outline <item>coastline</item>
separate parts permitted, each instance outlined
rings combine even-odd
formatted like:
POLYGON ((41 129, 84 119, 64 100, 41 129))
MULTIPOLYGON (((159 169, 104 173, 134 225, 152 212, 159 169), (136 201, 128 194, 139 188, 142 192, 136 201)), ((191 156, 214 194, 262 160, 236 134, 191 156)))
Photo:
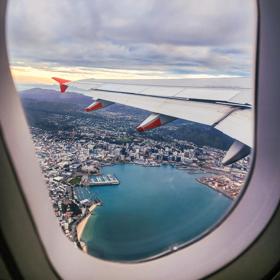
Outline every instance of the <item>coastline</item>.
POLYGON ((201 184, 206 186, 219 193, 220 193, 226 197, 232 200, 234 200, 235 197, 232 196, 225 191, 218 188, 215 188, 206 183, 205 183, 200 180, 202 178, 196 178, 195 180, 201 184))
MULTIPOLYGON (((77 243, 83 252, 88 253, 87 243, 83 241, 82 238, 83 233, 86 226, 90 217, 93 213, 96 207, 100 205, 99 203, 93 203, 86 211, 85 215, 76 226, 76 229, 77 243)), ((205 182, 201 179, 204 177, 200 177, 195 179, 197 182, 210 188, 218 193, 222 194, 222 195, 231 200, 235 200, 235 196, 233 196, 225 190, 213 187, 206 182, 205 182)), ((201 169, 191 168, 181 168, 177 166, 172 166, 179 170, 183 170, 191 174, 201 174, 209 172, 213 173, 217 174, 221 174, 223 172, 217 172, 215 169, 214 173, 213 170, 209 169, 205 169, 199 168, 201 169)), ((118 165, 127 164, 138 165, 146 167, 150 167, 150 166, 146 166, 142 164, 131 162, 129 163, 115 163, 103 165, 102 168, 104 167, 118 165)), ((151 166, 153 167, 159 167, 157 166, 151 166)), ((162 254, 161 252, 160 255, 162 254)))
POLYGON ((76 225, 77 238, 82 250, 87 253, 87 248, 86 243, 81 240, 82 235, 88 221, 94 210, 98 205, 99 204, 92 204, 88 210, 90 212, 78 223, 77 227, 76 225))
MULTIPOLYGON (((107 210, 99 212, 99 208, 93 215, 100 215, 98 222, 94 216, 92 221, 87 220, 87 229, 84 229, 84 235, 79 236, 79 240, 82 241, 80 248, 86 243, 88 254, 107 261, 130 262, 137 262, 140 260, 153 259, 157 257, 177 250, 181 245, 185 245, 185 241, 169 243, 169 236, 178 236, 178 240, 184 240, 185 236, 188 242, 194 238, 196 232, 191 225, 181 229, 177 209, 188 209, 184 212, 194 211, 195 215, 198 204, 200 209, 207 209, 207 215, 200 220, 196 227, 200 229, 200 223, 204 225, 210 224, 218 218, 222 212, 215 209, 227 209, 232 201, 215 192, 204 190, 202 185, 194 179, 200 175, 189 176, 186 172, 176 170, 170 167, 166 168, 162 168, 158 171, 154 169, 145 170, 144 167, 139 167, 128 164, 126 170, 121 166, 105 169, 101 172, 118 174, 122 179, 122 190, 118 191, 119 188, 112 188, 108 191, 104 189, 107 195, 103 195, 103 190, 97 190, 97 195, 101 197, 107 210), (160 216, 165 217, 166 213, 164 207, 168 202, 172 207, 168 208, 170 215, 174 213, 174 219, 167 219, 168 225, 168 235, 163 234, 162 237, 164 245, 158 249, 154 249, 158 245, 148 242, 141 233, 143 226, 137 219, 139 210, 142 208, 141 215, 148 217, 153 225, 151 235, 155 237, 162 222, 160 216), (178 199, 169 193, 169 188, 164 187, 170 185, 168 178, 174 174, 174 183, 186 198, 186 201, 182 199, 178 199), (132 210, 129 214, 135 218, 125 221, 123 230, 119 230, 121 216, 117 216, 122 213, 127 213, 128 208, 132 210), (108 237, 109 245, 102 243, 103 234, 107 233, 109 228, 117 234, 108 237), (154 184, 157 190, 151 193, 154 197, 146 196, 142 199, 137 201, 133 197, 140 197, 141 194, 149 192, 154 184), (152 182, 148 181, 144 185, 140 179, 147 171, 150 178, 155 178, 152 182), (209 210, 204 202, 206 198, 208 202, 214 200, 217 204, 209 210), (158 192, 162 190, 168 190, 162 192, 164 200, 154 203, 158 196, 158 192), (119 242, 126 242, 127 238, 133 241, 127 246, 118 247, 119 242), (192 185, 190 188, 181 188, 180 185, 183 180, 192 185), (197 203, 192 203, 193 199, 193 193, 197 203), (162 176, 167 176, 160 181, 157 177, 162 178, 162 176), (135 259, 134 250, 138 254, 135 259), (118 214, 114 209, 120 209, 118 214), (125 188, 132 185, 134 188, 125 188), (98 229, 98 235, 94 232, 98 229), (116 250, 111 244, 115 245, 116 250), (195 197, 198 192, 199 196, 195 197), (156 252, 155 256, 152 252, 156 252), (152 207, 145 207, 147 205, 152 207), (116 217, 113 216, 117 213, 116 217)), ((84 194, 88 194, 88 198, 92 199, 93 196, 89 194, 87 190, 82 190, 84 194)), ((78 198, 85 197, 77 190, 78 198)), ((91 194, 95 193, 94 187, 90 189, 91 194)), ((173 193, 177 191, 177 187, 171 190, 173 193)), ((84 248, 82 252, 87 252, 84 248)), ((122 218, 126 219, 127 215, 122 218)))

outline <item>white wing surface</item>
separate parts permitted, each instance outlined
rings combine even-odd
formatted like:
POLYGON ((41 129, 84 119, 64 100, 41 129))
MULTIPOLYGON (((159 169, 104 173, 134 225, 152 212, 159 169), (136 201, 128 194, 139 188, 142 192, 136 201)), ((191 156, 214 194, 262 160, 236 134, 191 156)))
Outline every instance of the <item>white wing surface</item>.
POLYGON ((253 139, 253 109, 252 90, 250 84, 250 80, 245 78, 194 79, 166 80, 102 80, 90 79, 75 81, 73 82, 58 78, 52 78, 60 84, 61 92, 65 92, 68 87, 70 91, 78 92, 91 97, 96 101, 87 107, 85 111, 91 111, 103 108, 114 103, 117 103, 150 111, 153 113, 137 127, 139 131, 144 131, 167 123, 177 118, 188 120, 212 126, 247 146, 252 147, 253 139))

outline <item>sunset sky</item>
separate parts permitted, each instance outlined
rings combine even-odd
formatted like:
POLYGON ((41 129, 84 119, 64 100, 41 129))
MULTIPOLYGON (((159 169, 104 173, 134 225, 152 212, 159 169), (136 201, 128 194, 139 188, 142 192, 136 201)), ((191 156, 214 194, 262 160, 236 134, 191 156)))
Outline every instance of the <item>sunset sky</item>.
POLYGON ((56 76, 72 80, 87 78, 177 78, 200 77, 250 76, 252 70, 255 27, 255 9, 253 1, 231 0, 204 0, 200 1, 192 0, 187 1, 183 0, 145 0, 141 1, 125 0, 81 0, 77 1, 63 0, 9 0, 7 27, 8 49, 12 73, 18 84, 49 84, 54 82, 49 77, 56 76))

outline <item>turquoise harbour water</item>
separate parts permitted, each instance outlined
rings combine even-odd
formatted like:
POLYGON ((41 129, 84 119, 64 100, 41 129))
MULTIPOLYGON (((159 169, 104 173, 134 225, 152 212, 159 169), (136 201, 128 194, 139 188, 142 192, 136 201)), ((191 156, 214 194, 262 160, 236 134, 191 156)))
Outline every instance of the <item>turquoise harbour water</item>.
POLYGON ((206 174, 190 174, 185 171, 168 166, 156 167, 147 167, 129 164, 103 167, 103 174, 115 174, 120 181, 120 185, 112 186, 77 188, 76 193, 81 199, 90 198, 95 194, 103 201, 104 205, 96 209, 88 222, 81 238, 87 245, 89 254, 106 260, 123 261, 134 261, 146 259, 163 253, 177 246, 185 243, 195 238, 211 227, 224 215, 233 202, 221 194, 199 183, 195 179, 206 174))

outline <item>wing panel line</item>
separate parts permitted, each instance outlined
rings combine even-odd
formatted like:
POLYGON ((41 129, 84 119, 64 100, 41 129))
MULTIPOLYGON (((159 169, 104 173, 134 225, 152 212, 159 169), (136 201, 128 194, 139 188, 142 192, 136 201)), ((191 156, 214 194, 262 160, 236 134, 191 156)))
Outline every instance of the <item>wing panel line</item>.
MULTIPOLYGON (((190 101, 204 103, 216 104, 225 105, 233 107, 244 108, 249 108, 253 107, 249 104, 243 104, 234 102, 230 102, 223 100, 211 100, 194 98, 190 98, 176 97, 177 93, 178 94, 177 92, 175 96, 161 96, 149 94, 148 97, 150 97, 162 99, 170 99, 175 100, 190 101)), ((131 95, 135 95, 140 96, 147 97, 147 95, 139 93, 132 93, 120 91, 112 90, 103 90, 96 88, 97 89, 91 88, 90 90, 102 92, 106 92, 122 94, 131 95)))

